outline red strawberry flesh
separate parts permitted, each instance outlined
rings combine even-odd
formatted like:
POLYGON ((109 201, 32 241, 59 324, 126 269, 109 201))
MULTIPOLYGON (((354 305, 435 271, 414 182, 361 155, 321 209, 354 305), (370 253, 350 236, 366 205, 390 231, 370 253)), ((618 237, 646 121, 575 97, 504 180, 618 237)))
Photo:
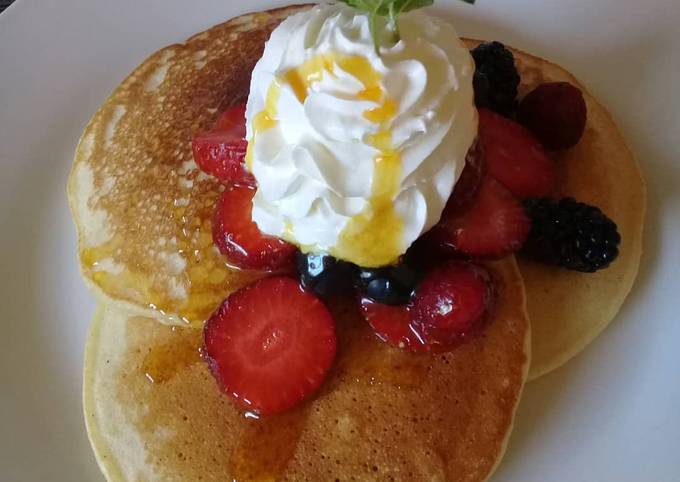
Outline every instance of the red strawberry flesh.
POLYGON ((466 156, 466 160, 465 165, 450 197, 444 210, 443 217, 449 213, 456 212, 466 209, 473 203, 486 171, 486 165, 483 150, 480 143, 476 142, 469 150, 466 156))
POLYGON ((378 337, 389 344, 409 351, 418 352, 428 351, 428 347, 424 344, 419 335, 411 326, 411 314, 409 305, 397 306, 382 304, 364 297, 360 301, 360 307, 362 314, 378 337))
POLYGON ((490 277, 487 271, 476 265, 464 262, 450 262, 429 272, 417 288, 412 307, 412 325, 427 344, 435 346, 453 347, 470 337, 480 333, 493 306, 494 294, 490 277))
POLYGON ((269 415, 290 409, 313 394, 325 379, 336 354, 336 339, 333 319, 329 311, 318 298, 302 289, 297 281, 286 277, 269 277, 261 280, 231 295, 205 324, 204 331, 204 351, 212 373, 223 392, 234 398, 243 408, 254 411, 261 415, 269 415))
POLYGON ((557 167, 540 143, 527 129, 515 122, 486 109, 479 109, 479 140, 484 150, 488 174, 495 178, 509 189, 512 193, 521 198, 549 196, 554 190, 557 182, 557 167))
POLYGON ((195 162, 201 170, 216 177, 223 182, 252 186, 256 185, 254 177, 245 169, 245 158, 247 147, 245 121, 245 105, 239 104, 222 113, 213 126, 208 132, 199 134, 192 140, 192 148, 195 162))
POLYGON ((227 259, 229 263, 239 268, 275 271, 292 269, 296 250, 295 246, 279 238, 263 234, 252 219, 252 199, 256 190, 243 186, 231 186, 223 192, 216 206, 213 219, 213 239, 219 250, 227 259))
POLYGON ((360 307, 362 314, 379 338, 391 345, 413 352, 440 352, 449 351, 469 339, 481 333, 489 319, 495 301, 495 293, 490 275, 484 268, 467 262, 454 261, 446 263, 429 271, 417 288, 413 300, 408 304, 400 306, 391 306, 377 303, 365 298, 360 299, 360 307))
POLYGON ((498 259, 518 251, 526 240, 530 227, 530 222, 520 202, 503 186, 497 181, 488 176, 483 180, 474 204, 466 211, 449 214, 425 236, 424 241, 436 250, 447 250, 470 257, 477 258, 498 259))
MULTIPOLYGON (((441 219, 444 220, 467 210, 474 204, 486 171, 484 155, 480 143, 476 142, 467 153, 465 166, 443 211, 441 219)), ((443 259, 451 257, 451 248, 445 240, 441 240, 437 233, 441 231, 436 225, 432 230, 420 237, 410 246, 405 255, 406 259, 412 264, 426 269, 436 265, 443 259)), ((444 238, 450 238, 445 233, 444 238)))

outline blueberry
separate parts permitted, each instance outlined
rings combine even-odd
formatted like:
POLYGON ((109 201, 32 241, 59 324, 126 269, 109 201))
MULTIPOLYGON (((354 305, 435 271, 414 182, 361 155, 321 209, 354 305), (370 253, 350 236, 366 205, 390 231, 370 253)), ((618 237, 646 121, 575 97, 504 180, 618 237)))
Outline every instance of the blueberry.
POLYGON ((365 295, 376 302, 391 305, 402 305, 409 302, 417 284, 418 278, 416 271, 406 264, 401 264, 382 268, 361 268, 359 272, 359 286, 365 295))
POLYGON ((304 253, 298 252, 296 260, 297 270, 303 287, 321 296, 327 296, 347 290, 351 285, 351 281, 354 270, 354 265, 337 259, 326 253, 304 253))

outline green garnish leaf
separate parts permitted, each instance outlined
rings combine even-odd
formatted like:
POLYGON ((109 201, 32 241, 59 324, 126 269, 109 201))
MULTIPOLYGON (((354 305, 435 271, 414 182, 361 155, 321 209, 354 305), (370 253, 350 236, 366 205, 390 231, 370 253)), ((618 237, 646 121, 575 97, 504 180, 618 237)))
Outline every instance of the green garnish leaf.
MULTIPOLYGON (((360 11, 364 12, 368 15, 370 31, 374 41, 376 52, 378 52, 384 38, 394 43, 399 40, 398 24, 397 20, 398 14, 432 5, 435 0, 338 0, 360 11)), ((463 0, 465 3, 474 4, 476 0, 463 0)))

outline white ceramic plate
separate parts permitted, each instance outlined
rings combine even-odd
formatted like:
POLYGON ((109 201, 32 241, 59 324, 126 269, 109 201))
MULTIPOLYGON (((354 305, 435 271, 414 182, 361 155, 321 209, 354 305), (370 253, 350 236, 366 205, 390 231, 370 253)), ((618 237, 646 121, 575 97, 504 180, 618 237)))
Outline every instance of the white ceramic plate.
MULTIPOLYGON (((560 63, 575 73, 614 114, 639 157, 649 185, 649 211, 642 271, 630 299, 612 326, 580 356, 565 367, 527 387, 510 448, 494 481, 680 481, 680 248, 680 148, 680 3, 676 0, 479 0, 474 8, 452 0, 439 0, 437 9, 453 18, 460 34, 501 40, 560 63)), ((84 124, 116 85, 152 51, 238 14, 283 4, 275 1, 103 0, 19 0, 0 16, 0 324, 0 481, 59 481, 102 480, 86 439, 81 407, 81 378, 83 343, 94 304, 77 274, 75 236, 66 201, 65 186, 74 148, 84 124)))

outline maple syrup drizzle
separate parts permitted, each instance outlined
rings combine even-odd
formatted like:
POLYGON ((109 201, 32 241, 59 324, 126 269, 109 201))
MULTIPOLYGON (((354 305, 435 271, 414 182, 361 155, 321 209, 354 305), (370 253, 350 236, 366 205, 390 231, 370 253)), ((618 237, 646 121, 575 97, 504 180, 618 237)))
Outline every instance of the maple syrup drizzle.
MULTIPOLYGON (((329 307, 338 323, 337 333, 340 350, 334 367, 316 397, 320 399, 334 390, 340 378, 357 384, 388 384, 404 390, 417 390, 427 378, 432 361, 430 355, 408 353, 389 346, 376 338, 356 311, 337 308, 348 304, 347 298, 330 303, 329 307)), ((240 434, 229 461, 229 480, 237 482, 272 482, 281 480, 293 459, 314 403, 307 401, 288 412, 268 417, 258 417, 251 413, 244 414, 235 429, 240 434)), ((149 348, 141 353, 142 360, 138 366, 144 377, 153 383, 152 389, 160 389, 162 385, 192 368, 197 363, 202 363, 199 350, 202 343, 202 331, 191 328, 167 327, 169 333, 158 344, 150 343, 149 348)))
POLYGON ((201 330, 182 329, 172 326, 173 340, 159 345, 152 346, 146 354, 142 362, 141 368, 146 378, 153 383, 164 383, 171 379, 181 371, 200 361, 201 330))
MULTIPOLYGON (((338 355, 335 366, 328 377, 328 381, 320 390, 316 397, 323 398, 324 394, 333 390, 333 380, 338 380, 340 374, 355 383, 390 384, 408 390, 417 390, 426 379, 431 365, 431 356, 427 354, 413 354, 398 350, 385 344, 374 336, 363 321, 357 317, 355 312, 348 320, 347 314, 334 313, 336 319, 344 318, 347 323, 338 322, 338 333, 339 345, 345 348, 338 355)), ((233 482, 273 482, 281 480, 295 453, 312 408, 312 403, 308 401, 289 412, 269 417, 244 416, 240 438, 231 460, 233 482)))
POLYGON ((305 404, 288 412, 273 416, 260 418, 244 416, 242 429, 239 441, 231 459, 231 469, 234 482, 272 482, 280 480, 295 453, 301 435, 308 417, 309 404, 305 404))

